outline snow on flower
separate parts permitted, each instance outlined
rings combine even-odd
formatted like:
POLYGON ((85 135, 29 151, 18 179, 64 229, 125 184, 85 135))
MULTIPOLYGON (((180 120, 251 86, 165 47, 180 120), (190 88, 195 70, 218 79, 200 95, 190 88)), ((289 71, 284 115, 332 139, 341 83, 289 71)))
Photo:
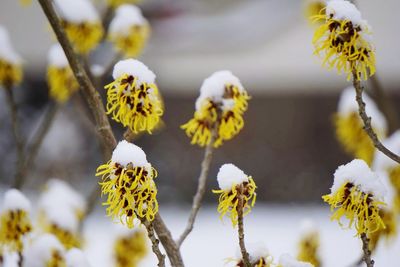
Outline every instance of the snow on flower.
POLYGON ((35 237, 30 244, 24 251, 23 256, 24 256, 23 267, 40 267, 47 266, 51 267, 55 266, 60 267, 66 267, 65 251, 62 245, 54 235, 48 234, 45 234, 35 237))
MULTIPOLYGON (((272 257, 269 251, 263 242, 257 242, 253 243, 248 243, 246 246, 247 251, 249 254, 249 259, 252 266, 259 267, 272 267, 272 257)), ((242 259, 242 255, 240 249, 238 249, 236 253, 237 261, 236 266, 241 267, 241 266, 245 266, 243 261, 242 259)))
POLYGON ((79 249, 75 248, 71 248, 66 254, 66 267, 90 267, 90 265, 86 257, 83 252, 79 249))
POLYGON ((279 263, 277 267, 313 267, 313 265, 309 263, 300 261, 297 260, 290 255, 288 254, 282 254, 279 259, 279 263))
POLYGON ((22 69, 21 67, 22 61, 20 57, 13 47, 10 40, 8 32, 4 27, 0 25, 0 85, 7 86, 5 87, 10 87, 14 85, 19 83, 22 79, 22 69))
POLYGON ((318 229, 314 222, 310 220, 304 220, 301 224, 301 234, 300 239, 298 245, 298 252, 297 259, 304 262, 310 262, 313 266, 317 267, 321 266, 321 262, 319 254, 320 238, 318 229))

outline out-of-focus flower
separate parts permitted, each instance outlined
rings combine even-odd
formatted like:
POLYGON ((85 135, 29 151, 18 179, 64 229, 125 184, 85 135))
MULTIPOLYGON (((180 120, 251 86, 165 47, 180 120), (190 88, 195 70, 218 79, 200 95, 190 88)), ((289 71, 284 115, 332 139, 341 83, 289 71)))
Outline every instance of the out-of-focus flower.
POLYGON ((238 210, 243 208, 243 215, 247 215, 251 210, 255 203, 256 197, 255 188, 256 190, 256 185, 253 179, 233 164, 225 164, 221 166, 221 167, 217 175, 217 178, 220 190, 213 190, 213 192, 220 195, 219 198, 218 212, 220 213, 221 219, 224 215, 228 213, 231 220, 233 226, 236 226, 238 219, 238 210), (243 198, 243 207, 239 207, 239 198, 243 198))
POLYGON ((118 52, 128 57, 132 57, 136 58, 142 51, 144 47, 148 40, 150 32, 150 26, 147 20, 143 16, 141 10, 137 7, 133 5, 122 5, 117 8, 115 16, 111 22, 109 28, 109 39, 114 45, 118 52))
POLYGON ((67 101, 73 93, 79 89, 79 86, 77 82, 69 65, 68 61, 62 48, 59 44, 55 44, 50 48, 48 56, 48 60, 47 79, 49 85, 50 91, 50 97, 54 99, 59 103, 63 103, 67 101))
POLYGON ((163 105, 155 80, 155 74, 150 70, 140 61, 132 59, 126 59, 118 62, 114 67, 113 73, 114 81, 106 86, 107 94, 107 114, 112 114, 112 118, 116 121, 122 123, 124 127, 128 126, 131 131, 135 133, 146 131, 150 133, 159 124, 163 111, 163 105))
MULTIPOLYGON (((273 263, 273 259, 269 252, 264 243, 260 242, 256 243, 250 243, 246 245, 247 252, 249 253, 249 260, 253 267, 270 267, 274 266, 273 263)), ((239 249, 236 254, 238 260, 236 260, 236 264, 235 266, 239 267, 243 267, 246 265, 245 264, 242 259, 241 251, 239 249)))
POLYGON ((211 142, 213 129, 217 131, 217 135, 213 145, 216 147, 220 146, 223 142, 229 140, 239 133, 244 126, 243 113, 247 110, 248 100, 250 98, 237 77, 236 77, 229 71, 218 71, 211 75, 209 78, 205 79, 200 89, 200 95, 196 102, 196 110, 192 119, 181 127, 191 139, 191 143, 201 146, 205 146, 211 142))
POLYGON ((319 256, 320 236, 315 224, 311 221, 307 220, 302 223, 301 236, 300 240, 298 244, 299 251, 298 252, 297 259, 304 262, 310 262, 313 266, 317 267, 321 266, 321 261, 319 256))
POLYGON ((66 254, 66 266, 69 267, 90 267, 90 265, 86 257, 82 251, 76 248, 71 248, 66 254))
POLYGON ((121 5, 126 4, 136 4, 142 1, 143 0, 107 0, 108 5, 114 8, 115 8, 121 5))
POLYGON ((118 235, 117 239, 115 240, 114 247, 114 251, 115 267, 135 267, 139 266, 139 262, 147 255, 148 251, 146 239, 147 238, 145 233, 142 229, 138 229, 133 231, 132 230, 126 231, 122 234, 118 235))
POLYGON ((12 45, 10 40, 9 35, 6 29, 0 25, 0 86, 11 87, 21 82, 23 73, 22 74, 21 60, 20 56, 16 53, 12 45))
POLYGON ((375 49, 371 42, 371 36, 370 27, 366 21, 362 19, 361 14, 354 4, 343 0, 332 0, 327 2, 325 13, 314 17, 315 21, 321 21, 324 23, 316 30, 312 41, 315 47, 315 54, 324 56, 323 64, 330 68, 336 68, 339 73, 343 72, 347 74, 349 80, 353 72, 355 72, 358 80, 367 78, 375 73, 375 49))
POLYGON ((20 2, 23 6, 27 6, 31 4, 32 0, 20 0, 20 2))
POLYGON ((280 256, 278 265, 276 266, 279 267, 314 267, 311 263, 299 261, 295 259, 295 258, 288 254, 284 254, 280 256))
POLYGON ((368 235, 386 227, 380 215, 380 208, 386 204, 383 201, 386 191, 382 183, 377 175, 371 171, 367 164, 362 160, 356 159, 345 165, 339 166, 334 175, 334 181, 330 194, 323 196, 323 200, 329 204, 334 212, 331 218, 333 220, 337 220, 342 227, 341 218, 344 217, 349 220, 348 224, 348 228, 355 227, 357 235, 366 234, 368 235))
POLYGON ((31 222, 29 217, 30 207, 30 202, 19 190, 15 189, 10 189, 5 194, 3 205, 3 210, 0 217, 0 252, 5 247, 10 251, 22 252, 23 248, 23 237, 28 233, 32 231, 32 227, 31 222))
POLYGON ((103 35, 103 29, 101 21, 95 8, 89 0, 55 0, 55 4, 63 26, 69 39, 79 53, 87 54, 89 52, 97 46, 103 35))
POLYGON ((23 267, 67 267, 66 262, 65 255, 65 251, 63 247, 56 237, 50 234, 43 234, 33 239, 29 246, 24 250, 23 257, 24 255, 23 267))
MULTIPOLYGON (((334 117, 334 123, 337 138, 347 153, 348 153, 356 158, 362 159, 370 165, 374 159, 375 148, 373 143, 363 128, 363 123, 358 112, 358 105, 356 101, 356 95, 354 87, 347 87, 341 94, 338 105, 338 110, 334 117)), ((367 113, 371 118, 372 127, 378 136, 380 138, 385 137, 387 133, 387 123, 385 118, 371 98, 364 94, 363 99, 366 105, 365 108, 367 113)))
POLYGON ((155 183, 153 179, 157 176, 157 172, 146 159, 146 155, 141 148, 124 140, 119 143, 113 152, 111 160, 109 162, 98 167, 96 175, 102 177, 101 185, 102 193, 107 195, 107 201, 102 204, 107 206, 107 215, 114 219, 119 218, 122 224, 126 225, 131 229, 134 225, 134 218, 145 219, 151 222, 158 211, 158 203, 156 198, 157 190, 155 183))
POLYGON ((375 250, 377 246, 379 241, 383 238, 389 240, 392 238, 397 236, 397 213, 392 209, 385 208, 381 208, 379 212, 379 216, 381 217, 384 224, 385 224, 385 228, 382 228, 368 235, 369 241, 369 247, 371 251, 375 250))
POLYGON ((304 0, 304 13, 307 19, 311 22, 313 22, 313 17, 320 15, 325 11, 326 5, 326 0, 304 0))

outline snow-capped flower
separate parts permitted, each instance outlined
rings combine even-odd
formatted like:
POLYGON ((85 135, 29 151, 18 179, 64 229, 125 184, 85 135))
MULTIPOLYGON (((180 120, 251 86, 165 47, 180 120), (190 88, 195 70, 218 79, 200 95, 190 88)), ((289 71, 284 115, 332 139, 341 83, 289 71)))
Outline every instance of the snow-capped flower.
POLYGON ((65 251, 63 247, 56 237, 50 234, 43 234, 33 239, 29 246, 25 249, 23 254, 24 256, 23 267, 44 267, 42 266, 51 267, 67 267, 66 262, 65 255, 65 251))
POLYGON ((233 75, 230 71, 218 71, 213 74, 204 81, 200 89, 200 95, 196 102, 196 110, 192 119, 181 127, 191 139, 191 144, 197 144, 201 146, 205 146, 211 142, 213 129, 217 131, 217 135, 213 145, 217 147, 234 136, 237 135, 244 125, 243 114, 247 109, 249 97, 238 78, 233 75))
POLYGON ((121 5, 126 4, 136 4, 142 1, 143 0, 107 0, 107 4, 112 7, 115 8, 116 8, 121 5))
POLYGON ((129 5, 125 4, 117 8, 115 16, 111 22, 109 28, 109 40, 113 43, 115 48, 121 53, 125 56, 130 57, 137 57, 142 51, 144 47, 148 40, 150 32, 150 27, 148 22, 143 16, 141 10, 137 7, 133 5, 129 5))
POLYGON ((379 213, 381 207, 385 205, 383 199, 386 191, 378 176, 372 172, 364 160, 356 159, 349 163, 339 166, 334 175, 334 181, 330 194, 323 196, 323 200, 329 204, 334 212, 331 219, 336 220, 341 224, 340 220, 343 216, 349 220, 348 225, 349 228, 354 225, 358 235, 364 234, 368 235, 380 229, 384 229, 385 225, 379 213))
POLYGON ((63 103, 68 100, 73 93, 79 89, 79 86, 77 82, 69 65, 68 61, 62 48, 59 44, 54 44, 50 49, 48 55, 48 60, 47 79, 50 91, 49 92, 51 98, 55 99, 58 103, 63 103))
MULTIPOLYGON (((365 161, 370 165, 374 159, 375 148, 373 143, 363 128, 363 123, 358 112, 358 105, 356 101, 356 95, 354 87, 350 86, 342 91, 338 104, 338 110, 334 117, 334 123, 337 138, 347 153, 357 158, 363 159, 365 161)), ((385 137, 387 133, 387 121, 374 102, 368 95, 364 94, 363 99, 366 105, 365 108, 367 113, 371 118, 372 127, 380 138, 385 137)))
POLYGON ((54 2, 61 20, 62 25, 69 39, 79 53, 85 54, 89 52, 97 46, 103 35, 103 29, 101 21, 97 12, 90 0, 55 0, 54 2))
POLYGON ((124 229, 125 230, 121 230, 116 239, 113 245, 115 266, 118 267, 133 267, 138 266, 138 263, 147 255, 148 251, 147 242, 147 238, 146 234, 143 229, 128 230, 124 229))
MULTIPOLYGON (((246 246, 247 251, 249 254, 249 260, 253 267, 272 267, 273 261, 273 259, 269 251, 263 242, 259 242, 255 243, 248 243, 246 246)), ((237 261, 235 266, 240 267, 241 267, 245 266, 240 249, 238 249, 236 253, 237 261)))
POLYGON ((279 259, 279 264, 276 266, 279 267, 313 267, 313 265, 311 263, 299 261, 295 259, 295 258, 288 254, 282 254, 279 259))
POLYGON ((321 266, 321 262, 318 250, 320 245, 320 239, 319 232, 314 222, 309 220, 304 220, 301 225, 301 235, 300 240, 298 244, 299 251, 298 252, 297 259, 304 262, 309 262, 315 267, 321 266))
POLYGON ((23 246, 23 237, 28 233, 32 231, 32 227, 31 222, 29 215, 30 209, 30 202, 19 190, 15 189, 11 189, 6 192, 4 197, 3 208, 0 218, 0 251, 5 246, 10 251, 22 252, 23 246))
POLYGON ((371 36, 370 27, 366 21, 362 19, 361 13, 354 4, 344 0, 331 0, 327 2, 325 13, 314 17, 316 21, 321 21, 324 23, 316 30, 312 41, 315 47, 315 54, 323 55, 324 59, 323 64, 328 66, 328 68, 336 68, 339 73, 343 72, 347 74, 349 80, 354 71, 358 80, 367 78, 375 73, 375 49, 371 42, 371 36))
POLYGON ((155 215, 158 211, 158 203, 156 198, 157 190, 155 183, 153 179, 157 176, 157 172, 146 159, 146 155, 141 148, 124 140, 120 142, 114 150, 110 161, 98 167, 96 175, 102 177, 100 184, 102 189, 102 193, 107 195, 107 201, 103 204, 107 206, 107 215, 114 219, 119 218, 122 224, 126 225, 131 229, 134 225, 134 218, 146 219, 148 221, 152 221, 155 215))
POLYGON ((254 180, 233 164, 225 164, 221 166, 221 167, 217 175, 218 184, 220 189, 218 190, 213 190, 213 193, 220 194, 219 199, 218 212, 220 213, 221 219, 228 212, 233 226, 236 226, 238 219, 238 210, 243 208, 244 214, 242 215, 247 215, 251 210, 255 203, 256 197, 255 191, 256 187, 254 180), (243 206, 239 208, 239 198, 243 199, 243 206))
POLYGON ((65 257, 66 259, 66 267, 90 267, 90 265, 86 257, 83 252, 79 249, 75 248, 72 248, 67 252, 65 257))
POLYGON ((21 63, 22 61, 20 57, 14 49, 11 43, 8 32, 5 28, 0 25, 0 86, 10 87, 17 84, 21 82, 22 78, 22 70, 21 63))
POLYGON ((121 122, 124 126, 128 126, 133 133, 145 131, 150 132, 159 124, 163 111, 163 105, 155 80, 155 75, 148 67, 138 60, 130 59, 120 61, 114 66, 113 75, 114 81, 106 86, 107 92, 107 114, 112 114, 112 118, 118 122, 121 122))

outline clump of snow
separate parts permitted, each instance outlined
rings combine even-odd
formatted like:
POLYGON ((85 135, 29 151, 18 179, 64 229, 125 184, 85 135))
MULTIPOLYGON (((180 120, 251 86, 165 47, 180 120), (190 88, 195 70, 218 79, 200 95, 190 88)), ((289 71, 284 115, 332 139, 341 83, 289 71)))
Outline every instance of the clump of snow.
POLYGON ((122 60, 115 64, 113 71, 113 78, 116 79, 122 76, 127 74, 137 78, 138 80, 138 85, 142 84, 143 83, 154 83, 155 81, 156 76, 146 65, 139 61, 134 59, 125 59, 127 60, 122 60))
POLYGON ((133 26, 140 26, 145 25, 149 22, 144 18, 140 9, 134 5, 124 4, 117 8, 113 19, 110 24, 109 29, 110 34, 114 35, 121 35, 126 36, 130 34, 130 31, 133 26))
POLYGON ((231 190, 233 185, 237 185, 248 181, 248 176, 240 169, 234 165, 232 164, 225 164, 220 167, 217 177, 218 184, 221 190, 227 191, 231 190))
MULTIPOLYGON (((254 264, 255 263, 257 262, 262 258, 266 260, 270 259, 270 254, 264 242, 257 242, 253 243, 250 243, 246 244, 246 248, 249 255, 250 262, 254 264)), ((242 258, 241 250, 239 248, 236 252, 236 256, 239 260, 240 259, 242 258)))
MULTIPOLYGON (((378 150, 376 150, 374 158, 373 167, 374 171, 387 171, 394 168, 399 166, 397 162, 394 161, 388 157, 378 150)), ((395 132, 389 137, 382 142, 388 149, 397 154, 400 154, 400 130, 398 130, 395 132)))
POLYGON ((47 262, 51 259, 53 251, 58 251, 63 257, 65 252, 63 246, 55 236, 50 234, 44 234, 37 237, 29 244, 24 251, 24 256, 23 267, 40 267, 47 266, 47 262))
POLYGON ((105 67, 99 64, 93 64, 90 69, 91 69, 92 74, 97 77, 99 77, 104 74, 105 70, 105 67))
POLYGON ((100 21, 98 13, 93 5, 90 0, 54 0, 55 5, 57 9, 59 16, 64 20, 73 23, 78 23, 76 24, 87 22, 94 22, 96 23, 100 21))
POLYGON ((288 254, 284 254, 280 256, 279 261, 279 267, 313 267, 313 265, 309 263, 296 260, 295 258, 288 254))
POLYGON ((355 159, 350 162, 344 165, 338 167, 334 174, 334 181, 333 185, 331 189, 332 194, 336 192, 344 183, 352 183, 354 186, 359 187, 362 192, 367 193, 371 193, 374 197, 378 199, 383 200, 386 192, 385 188, 377 174, 373 172, 363 160, 355 159))
POLYGON ((197 110, 201 109, 204 100, 209 99, 215 103, 223 103, 223 98, 225 91, 225 86, 229 84, 237 86, 240 92, 245 91, 239 79, 235 76, 230 71, 226 70, 221 70, 223 71, 218 71, 214 73, 209 77, 205 79, 200 89, 200 95, 197 100, 195 105, 197 110))
POLYGON ((90 267, 90 265, 86 257, 83 252, 79 249, 75 248, 73 248, 69 250, 66 255, 66 259, 67 267, 90 267))
POLYGON ((331 16, 335 19, 340 20, 350 20, 353 24, 358 25, 362 24, 363 20, 360 12, 354 4, 349 1, 341 0, 332 0, 327 3, 326 11, 326 15, 331 16))
POLYGON ((69 65, 68 61, 64 52, 64 51, 59 43, 53 45, 52 46, 49 50, 48 55, 48 64, 52 66, 54 66, 58 68, 63 68, 69 65))
MULTIPOLYGON (((373 128, 382 132, 387 132, 387 122, 384 116, 380 111, 375 103, 367 94, 363 94, 363 99, 366 105, 365 110, 368 116, 371 117, 371 124, 373 128)), ((356 95, 354 87, 350 86, 343 90, 340 97, 338 104, 338 111, 339 115, 347 116, 351 113, 358 113, 358 105, 356 101, 356 95)))
POLYGON ((133 144, 128 142, 125 140, 119 142, 117 146, 114 150, 112 156, 111 161, 115 163, 118 163, 125 167, 130 163, 131 163, 133 167, 141 167, 148 166, 149 164, 146 158, 146 155, 144 151, 139 147, 133 144))
POLYGON ((318 228, 314 221, 310 219, 303 219, 300 224, 300 232, 304 235, 313 235, 317 233, 318 233, 318 228))
POLYGON ((21 59, 19 55, 14 49, 11 43, 8 32, 4 27, 0 25, 0 60, 3 60, 12 64, 16 64, 16 65, 20 64, 22 60, 21 59))
POLYGON ((30 202, 19 190, 15 189, 10 189, 5 193, 4 200, 3 209, 6 210, 11 210, 13 211, 18 210, 22 210, 27 212, 30 211, 31 206, 30 202))

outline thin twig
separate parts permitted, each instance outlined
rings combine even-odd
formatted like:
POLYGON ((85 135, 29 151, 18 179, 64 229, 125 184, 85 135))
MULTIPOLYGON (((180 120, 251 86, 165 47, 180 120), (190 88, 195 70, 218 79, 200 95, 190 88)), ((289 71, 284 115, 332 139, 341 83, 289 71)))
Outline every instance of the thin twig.
POLYGON ((18 254, 18 263, 17 261, 18 267, 22 267, 23 265, 23 255, 21 251, 19 251, 18 254))
POLYGON ((362 242, 363 246, 362 247, 364 256, 363 259, 367 266, 368 267, 372 267, 374 266, 374 262, 371 257, 371 252, 369 249, 369 239, 368 239, 366 234, 362 232, 361 237, 362 242))
POLYGON ((177 242, 179 248, 183 242, 187 237, 193 229, 196 217, 200 208, 202 204, 202 200, 203 200, 206 189, 206 184, 209 171, 212 159, 213 151, 214 147, 213 146, 216 138, 218 126, 215 126, 212 131, 210 143, 206 147, 203 160, 201 164, 201 171, 198 180, 198 184, 197 191, 195 195, 193 200, 191 212, 185 229, 177 242))
POLYGON ((244 197, 244 188, 242 183, 239 187, 238 202, 237 210, 238 214, 238 230, 239 244, 243 260, 244 263, 246 267, 252 267, 249 259, 249 255, 246 249, 244 239, 244 232, 243 213, 244 207, 245 205, 243 195, 244 197))
POLYGON ((158 260, 158 267, 165 267, 165 256, 161 251, 159 247, 159 241, 155 235, 153 226, 151 222, 149 222, 145 219, 140 219, 142 223, 146 228, 147 230, 148 236, 152 244, 152 250, 153 252, 156 256, 158 260))
POLYGON ((396 154, 391 151, 386 147, 382 144, 377 135, 374 131, 371 125, 371 119, 366 113, 365 108, 365 104, 363 100, 362 95, 364 89, 357 77, 357 73, 356 70, 353 70, 353 85, 355 89, 356 93, 356 100, 358 104, 360 116, 364 124, 364 129, 365 131, 368 135, 376 148, 384 154, 393 160, 399 163, 400 163, 400 157, 396 154))

